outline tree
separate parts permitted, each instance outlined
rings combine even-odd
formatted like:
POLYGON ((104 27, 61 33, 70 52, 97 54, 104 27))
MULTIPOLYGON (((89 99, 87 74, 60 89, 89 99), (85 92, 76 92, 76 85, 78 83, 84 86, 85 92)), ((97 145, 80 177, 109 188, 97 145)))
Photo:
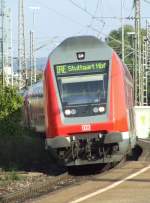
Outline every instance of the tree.
MULTIPOLYGON (((125 63, 128 67, 132 75, 133 75, 134 61, 134 48, 135 40, 135 36, 130 34, 132 32, 133 34, 134 30, 134 27, 131 25, 125 25, 124 28, 124 34, 125 54, 125 63)), ((122 47, 121 43, 122 39, 122 28, 119 28, 119 29, 111 31, 108 36, 107 41, 110 46, 115 50, 120 57, 121 59, 122 55, 122 47), (120 41, 120 43, 116 41, 116 40, 120 41)), ((146 36, 146 30, 142 29, 141 32, 141 39, 145 34, 146 36)))
POLYGON ((21 117, 22 119, 21 113, 21 109, 23 102, 23 100, 21 96, 17 93, 16 89, 15 89, 11 87, 2 87, 2 85, 0 85, 0 136, 11 135, 16 135, 21 134, 21 117))
MULTIPOLYGON (((125 25, 124 28, 124 32, 125 50, 125 64, 127 65, 130 72, 133 76, 133 71, 135 66, 134 65, 134 52, 135 36, 130 34, 132 31, 132 34, 135 30, 133 26, 129 25, 125 25)), ((122 55, 122 47, 121 43, 122 39, 122 28, 120 28, 116 30, 112 30, 109 34, 107 39, 106 39, 108 44, 115 50, 120 57, 121 59, 122 55), (120 43, 118 42, 116 41, 120 41, 120 43)), ((141 29, 141 45, 143 42, 143 36, 146 36, 146 31, 145 29, 141 29)), ((150 102, 150 89, 149 87, 148 89, 148 96, 150 102)), ((150 87, 150 83, 147 85, 150 87)))
MULTIPOLYGON (((129 33, 134 32, 134 28, 130 25, 125 25, 124 28, 124 33, 125 39, 124 37, 125 47, 125 64, 127 64, 129 69, 131 72, 132 74, 133 61, 134 63, 133 58, 133 52, 132 48, 134 47, 134 36, 129 34, 129 33)), ((115 50, 120 57, 121 59, 122 55, 122 47, 121 43, 117 43, 114 39, 115 39, 121 42, 122 36, 122 28, 117 29, 119 30, 115 30, 111 31, 107 39, 108 44, 115 50)))

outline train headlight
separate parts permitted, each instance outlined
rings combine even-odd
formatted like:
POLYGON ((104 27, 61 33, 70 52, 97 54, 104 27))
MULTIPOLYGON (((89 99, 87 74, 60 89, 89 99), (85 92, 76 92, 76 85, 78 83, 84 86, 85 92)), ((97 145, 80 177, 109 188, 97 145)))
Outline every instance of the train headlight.
POLYGON ((75 115, 77 113, 76 109, 72 109, 71 112, 72 115, 75 115))
POLYGON ((66 109, 65 111, 65 115, 69 116, 70 114, 71 116, 71 110, 70 109, 66 109))
POLYGON ((99 109, 98 107, 94 107, 93 110, 94 113, 98 113, 99 109))
POLYGON ((99 112, 102 113, 105 111, 105 107, 101 106, 100 108, 99 106, 99 112))

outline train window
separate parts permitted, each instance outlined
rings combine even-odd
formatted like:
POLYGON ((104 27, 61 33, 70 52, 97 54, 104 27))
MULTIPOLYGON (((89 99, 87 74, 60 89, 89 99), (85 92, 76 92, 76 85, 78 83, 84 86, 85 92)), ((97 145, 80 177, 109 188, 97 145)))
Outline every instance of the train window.
POLYGON ((108 61, 80 62, 72 63, 68 64, 56 65, 54 67, 59 91, 60 97, 63 107, 68 106, 77 105, 94 104, 92 105, 102 104, 106 104, 107 100, 108 78, 109 61, 107 60, 108 61))
POLYGON ((97 74, 89 75, 62 77, 58 78, 58 83, 61 97, 62 103, 68 106, 71 105, 76 105, 94 103, 92 104, 99 103, 106 103, 107 97, 107 88, 106 81, 105 81, 107 77, 106 78, 106 73, 102 73, 104 74, 97 74))

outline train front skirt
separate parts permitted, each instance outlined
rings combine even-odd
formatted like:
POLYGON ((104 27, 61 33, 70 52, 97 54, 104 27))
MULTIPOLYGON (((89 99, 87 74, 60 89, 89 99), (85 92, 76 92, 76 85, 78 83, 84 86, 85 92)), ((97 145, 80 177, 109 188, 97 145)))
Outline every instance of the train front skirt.
POLYGON ((52 139, 47 139, 47 148, 50 147, 55 151, 58 158, 63 161, 65 165, 69 166, 80 165, 85 165, 103 163, 108 163, 119 162, 126 154, 130 152, 129 146, 129 136, 128 132, 123 132, 125 133, 109 133, 105 134, 97 133, 88 133, 85 135, 80 135, 72 136, 68 138, 64 137, 58 138, 57 141, 52 139), (55 144, 56 149, 55 147, 54 149, 54 142, 55 144))

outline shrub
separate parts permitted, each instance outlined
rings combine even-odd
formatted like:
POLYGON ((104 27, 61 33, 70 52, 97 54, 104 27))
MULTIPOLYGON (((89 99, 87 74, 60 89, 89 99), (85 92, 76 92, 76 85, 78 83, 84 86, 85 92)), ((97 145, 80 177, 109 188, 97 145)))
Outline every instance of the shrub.
POLYGON ((21 114, 21 110, 23 102, 23 98, 18 94, 17 93, 16 89, 10 87, 6 87, 4 88, 0 87, 0 136, 12 135, 10 136, 20 135, 22 131, 21 122, 22 117, 21 114))
MULTIPOLYGON (((18 95, 16 90, 10 87, 5 87, 3 90, 0 86, 0 168, 13 171, 20 170, 40 170, 38 171, 44 170, 50 167, 49 163, 52 163, 49 153, 45 151, 44 146, 45 143, 43 138, 36 135, 34 131, 25 128, 21 125, 22 115, 22 111, 21 111, 23 103, 23 98, 19 95, 18 95)), ((18 179, 15 172, 9 174, 8 178, 14 180, 18 179)))

